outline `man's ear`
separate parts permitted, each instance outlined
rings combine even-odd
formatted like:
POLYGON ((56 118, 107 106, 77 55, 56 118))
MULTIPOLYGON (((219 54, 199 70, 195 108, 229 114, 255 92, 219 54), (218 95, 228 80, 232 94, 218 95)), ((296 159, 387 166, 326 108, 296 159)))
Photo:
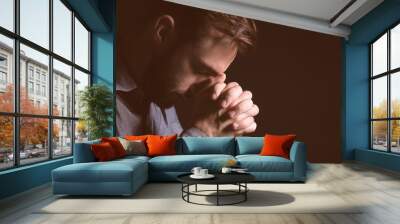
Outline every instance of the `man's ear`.
POLYGON ((174 32, 175 28, 175 21, 173 17, 169 15, 163 15, 157 18, 154 28, 154 32, 153 35, 154 39, 157 44, 161 44, 167 42, 172 36, 174 32))

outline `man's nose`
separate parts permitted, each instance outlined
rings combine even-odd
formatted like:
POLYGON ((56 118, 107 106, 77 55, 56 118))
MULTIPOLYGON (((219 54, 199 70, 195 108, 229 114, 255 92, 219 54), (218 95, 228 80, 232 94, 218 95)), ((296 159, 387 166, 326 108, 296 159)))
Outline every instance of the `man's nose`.
POLYGON ((217 83, 221 83, 225 82, 226 78, 226 74, 224 73, 220 73, 214 76, 211 76, 210 79, 211 83, 215 84, 217 83))

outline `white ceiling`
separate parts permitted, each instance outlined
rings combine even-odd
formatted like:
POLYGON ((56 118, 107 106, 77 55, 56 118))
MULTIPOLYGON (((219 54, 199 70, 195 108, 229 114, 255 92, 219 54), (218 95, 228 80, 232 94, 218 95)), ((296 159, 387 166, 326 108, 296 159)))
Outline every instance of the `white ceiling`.
POLYGON ((350 0, 226 0, 224 1, 239 3, 269 9, 271 9, 283 12, 319 19, 325 20, 329 21, 332 17, 350 2, 350 0))
POLYGON ((259 20, 313 31, 347 38, 350 34, 351 30, 351 25, 353 24, 385 0, 356 0, 343 12, 333 21, 331 21, 334 16, 344 8, 352 0, 165 0, 172 2, 212 10, 218 11, 259 20))
MULTIPOLYGON (((350 0, 221 0, 228 2, 246 5, 262 8, 268 10, 273 10, 279 12, 291 14, 315 19, 329 22, 336 14, 348 4, 352 1, 350 0)), ((353 4, 353 9, 349 15, 340 23, 344 25, 350 26, 357 21, 363 16, 378 5, 384 1, 382 0, 356 0, 353 4)))

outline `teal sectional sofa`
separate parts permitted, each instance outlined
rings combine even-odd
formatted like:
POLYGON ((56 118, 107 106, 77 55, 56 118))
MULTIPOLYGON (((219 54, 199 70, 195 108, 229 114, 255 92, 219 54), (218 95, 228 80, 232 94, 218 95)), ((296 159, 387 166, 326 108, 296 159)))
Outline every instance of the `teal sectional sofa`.
POLYGON ((81 195, 132 195, 143 185, 148 182, 176 181, 176 177, 181 174, 190 172, 193 167, 199 166, 208 169, 212 172, 217 172, 231 159, 236 160, 241 167, 246 169, 256 177, 256 181, 263 182, 304 182, 306 178, 306 147, 304 143, 297 141, 293 143, 290 153, 290 159, 272 156, 262 156, 258 155, 263 145, 263 137, 182 137, 177 140, 176 145, 177 155, 152 157, 140 156, 128 156, 121 159, 105 162, 96 162, 89 145, 100 142, 96 141, 75 144, 74 163, 52 170, 52 185, 54 194, 81 195))

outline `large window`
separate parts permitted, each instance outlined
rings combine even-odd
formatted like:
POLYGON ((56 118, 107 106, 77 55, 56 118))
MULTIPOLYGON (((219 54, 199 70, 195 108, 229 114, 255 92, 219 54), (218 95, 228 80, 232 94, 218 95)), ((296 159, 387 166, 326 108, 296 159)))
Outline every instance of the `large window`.
POLYGON ((395 153, 400 153, 400 23, 388 30, 374 41, 370 44, 371 62, 371 76, 370 74, 371 96, 371 149, 395 153))
POLYGON ((79 121, 79 94, 86 86, 90 85, 90 33, 87 27, 66 2, 62 0, 0 0, 0 170, 6 169, 72 155, 74 142, 87 140, 87 130, 84 122, 79 121))

